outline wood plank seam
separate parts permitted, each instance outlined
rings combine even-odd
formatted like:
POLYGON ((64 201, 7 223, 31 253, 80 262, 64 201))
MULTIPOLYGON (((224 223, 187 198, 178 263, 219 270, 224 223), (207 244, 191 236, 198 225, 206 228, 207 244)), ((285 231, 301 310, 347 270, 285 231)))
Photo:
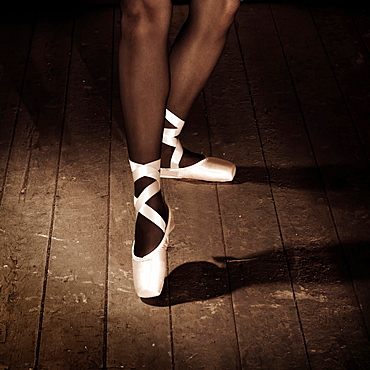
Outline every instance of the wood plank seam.
POLYGON ((54 225, 56 204, 59 179, 59 174, 61 161, 62 147, 64 136, 65 123, 67 106, 67 102, 69 90, 69 81, 72 56, 74 32, 75 23, 73 22, 70 38, 70 45, 68 59, 66 81, 63 109, 61 128, 58 152, 58 157, 55 178, 53 200, 47 246, 45 265, 43 285, 40 306, 39 323, 37 335, 35 351, 34 368, 36 370, 38 369, 39 363, 41 344, 42 333, 45 309, 46 292, 48 280, 51 254, 51 244, 54 225))
MULTIPOLYGON (((244 57, 242 50, 243 47, 238 33, 237 24, 235 24, 236 33, 243 66, 246 82, 246 86, 251 103, 253 115, 258 135, 258 139, 260 144, 261 152, 265 169, 270 194, 274 210, 276 217, 276 221, 278 226, 278 230, 280 237, 282 250, 284 255, 285 261, 288 271, 290 286, 292 290, 294 304, 299 324, 300 331, 302 338, 304 346, 306 356, 309 368, 311 369, 311 365, 307 345, 307 341, 303 329, 302 321, 300 315, 299 309, 292 277, 291 267, 289 262, 283 237, 281 229, 281 225, 274 197, 274 193, 272 187, 271 177, 267 163, 266 157, 259 126, 258 119, 254 103, 254 100, 249 78, 244 57)), ((269 8, 272 14, 271 8, 269 3, 269 8)))
MULTIPOLYGON (((366 322, 364 314, 353 278, 353 273, 345 252, 336 221, 327 188, 322 171, 320 168, 319 163, 312 140, 310 132, 308 127, 307 122, 297 90, 291 70, 290 71, 288 60, 281 37, 279 29, 277 25, 271 5, 269 6, 272 16, 283 53, 289 74, 296 98, 297 104, 301 113, 302 121, 304 125, 309 143, 316 166, 319 177, 329 212, 332 224, 336 235, 337 241, 346 264, 347 269, 350 275, 351 283, 357 303, 364 325, 365 330, 369 339, 370 339, 370 334, 366 322)), ((345 100, 337 78, 334 72, 327 53, 325 46, 323 42, 312 13, 311 7, 309 7, 311 16, 316 29, 317 35, 321 42, 324 51, 336 82, 343 99, 345 103, 345 100)), ((362 149, 366 159, 368 160, 363 144, 362 149)), ((347 104, 345 104, 347 109, 348 114, 352 117, 347 104)), ((358 131, 352 120, 353 125, 358 135, 358 131)))
POLYGON ((103 349, 102 353, 103 357, 102 362, 103 370, 107 369, 108 332, 108 321, 109 277, 110 246, 110 233, 111 229, 110 220, 111 206, 110 208, 111 200, 111 187, 112 165, 112 135, 113 113, 113 103, 114 83, 115 61, 118 56, 114 54, 116 49, 115 43, 116 9, 112 6, 112 19, 111 42, 111 53, 112 57, 111 60, 110 91, 109 120, 109 137, 108 160, 107 183, 107 217, 106 248, 105 284, 104 291, 104 313, 103 336, 103 349))
MULTIPOLYGON (((308 6, 313 23, 315 27, 326 57, 339 91, 344 103, 348 114, 365 158, 370 169, 370 160, 367 154, 364 143, 361 136, 355 121, 347 99, 346 98, 330 58, 324 41, 320 33, 315 17, 313 13, 312 6, 308 6)), ((344 259, 351 278, 351 283, 363 321, 365 330, 369 339, 370 339, 370 332, 368 326, 366 325, 365 314, 362 307, 353 277, 353 270, 348 260, 344 247, 333 211, 333 207, 332 207, 323 176, 320 170, 319 170, 323 188, 335 231, 338 241, 338 245, 340 246, 344 259)), ((352 17, 353 24, 359 34, 359 36, 363 41, 363 38, 359 32, 358 28, 357 28, 352 17)), ((313 153, 315 153, 312 142, 310 141, 313 153)), ((305 126, 307 129, 307 133, 309 136, 309 132, 306 122, 305 126)), ((315 155, 315 160, 316 160, 318 169, 320 168, 315 155)), ((304 121, 305 121, 304 117, 302 109, 302 116, 304 121)))
POLYGON ((9 145, 8 154, 5 167, 3 180, 1 185, 0 192, 0 205, 1 207, 4 194, 7 178, 10 160, 12 153, 15 133, 16 131, 17 123, 21 106, 22 99, 27 71, 27 66, 30 60, 30 56, 32 48, 32 42, 36 26, 36 18, 34 18, 32 29, 30 37, 28 51, 22 78, 21 87, 19 94, 18 103, 16 107, 16 111, 13 124, 13 128, 9 145))
MULTIPOLYGON (((235 311, 235 305, 233 299, 232 291, 231 286, 231 274, 227 263, 225 263, 228 280, 228 284, 230 300, 230 307, 232 312, 233 322, 235 333, 235 338, 237 346, 238 357, 239 363, 237 364, 238 368, 242 368, 242 359, 237 327, 235 311)), ((227 262, 226 257, 226 242, 224 232, 224 228, 223 224, 220 203, 220 196, 219 191, 218 184, 215 184, 215 191, 217 202, 218 211, 220 226, 221 238, 223 247, 225 262, 227 262)), ((205 94, 203 88, 202 93, 203 101, 206 119, 207 127, 208 140, 209 144, 210 155, 213 155, 212 149, 212 145, 210 125, 207 110, 207 103, 205 94)), ((236 27, 235 19, 231 27, 236 27)))
POLYGON ((238 331, 236 319, 235 309, 235 305, 232 292, 231 281, 231 272, 229 268, 227 257, 226 248, 226 241, 224 231, 224 227, 222 219, 222 215, 220 203, 220 196, 218 186, 216 183, 216 192, 217 202, 219 217, 221 236, 224 252, 225 263, 228 280, 228 284, 230 300, 230 304, 232 313, 236 341, 239 363, 237 364, 238 368, 242 369, 242 360, 241 349, 238 336, 238 331))
POLYGON ((337 74, 336 74, 330 58, 325 44, 323 39, 320 33, 315 17, 313 13, 312 6, 308 6, 309 11, 314 25, 317 32, 318 37, 325 52, 326 57, 331 69, 331 71, 336 82, 339 91, 342 98, 351 121, 364 155, 367 161, 369 167, 370 169, 370 160, 367 154, 364 143, 360 134, 359 130, 357 126, 351 110, 347 99, 346 98, 338 78, 337 74))

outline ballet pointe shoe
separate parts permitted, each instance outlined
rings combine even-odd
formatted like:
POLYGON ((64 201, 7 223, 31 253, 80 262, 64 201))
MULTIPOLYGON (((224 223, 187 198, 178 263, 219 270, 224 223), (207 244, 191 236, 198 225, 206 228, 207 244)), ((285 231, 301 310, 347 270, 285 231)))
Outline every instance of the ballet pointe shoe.
POLYGON ((236 172, 236 167, 232 162, 214 157, 207 157, 192 165, 184 167, 179 166, 183 153, 183 149, 180 141, 177 137, 180 133, 185 122, 168 110, 166 108, 166 120, 176 128, 165 128, 163 135, 163 143, 174 148, 170 163, 170 168, 160 168, 160 175, 162 178, 183 179, 188 179, 218 182, 225 182, 232 181, 236 172))
POLYGON ((163 238, 155 249, 148 254, 142 257, 136 256, 134 251, 135 241, 132 246, 132 257, 133 277, 135 290, 138 296, 142 298, 149 298, 159 296, 162 290, 167 270, 167 255, 166 250, 168 245, 169 235, 174 227, 173 215, 169 207, 168 210, 169 211, 167 224, 164 220, 158 213, 146 203, 150 198, 160 191, 159 174, 160 160, 144 164, 140 164, 130 161, 130 166, 133 174, 134 182, 143 177, 148 177, 156 180, 145 188, 138 197, 134 199, 134 203, 137 214, 140 214, 144 216, 160 228, 163 232, 163 238))

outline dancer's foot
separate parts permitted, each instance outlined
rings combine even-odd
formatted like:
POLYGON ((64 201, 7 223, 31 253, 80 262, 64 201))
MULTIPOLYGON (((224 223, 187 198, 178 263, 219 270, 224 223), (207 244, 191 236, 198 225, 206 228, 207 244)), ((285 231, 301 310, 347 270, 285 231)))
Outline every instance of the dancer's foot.
POLYGON ((174 224, 170 209, 166 205, 162 197, 160 190, 160 179, 159 175, 160 163, 160 159, 146 164, 141 164, 130 161, 130 165, 132 170, 135 186, 135 208, 137 212, 137 218, 135 232, 135 239, 132 250, 133 277, 135 289, 138 296, 145 298, 152 297, 160 295, 163 286, 167 268, 166 259, 166 251, 168 243, 169 234, 174 227, 174 224))
POLYGON ((168 110, 166 110, 166 125, 163 136, 162 144, 161 177, 165 178, 186 179, 193 179, 198 180, 223 182, 232 181, 235 175, 236 167, 233 163, 225 160, 212 157, 206 157, 200 154, 195 153, 183 148, 178 137, 185 122, 168 110))

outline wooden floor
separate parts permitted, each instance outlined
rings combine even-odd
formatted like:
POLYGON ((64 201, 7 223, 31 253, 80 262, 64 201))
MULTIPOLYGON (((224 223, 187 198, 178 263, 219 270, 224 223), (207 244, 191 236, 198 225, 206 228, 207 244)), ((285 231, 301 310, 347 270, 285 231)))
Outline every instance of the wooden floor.
MULTIPOLYGON (((85 7, 82 11, 29 14, 3 14, 0 29, 0 213, 0 369, 300 369, 370 369, 370 164, 370 12, 355 5, 350 9, 327 5, 307 7, 298 3, 242 4, 219 64, 191 112, 182 136, 185 147, 234 161, 238 167, 235 181, 225 184, 164 180, 163 187, 168 202, 173 209, 176 223, 168 252, 169 274, 162 297, 141 301, 134 293, 130 258, 134 221, 131 174, 129 170, 119 101, 116 58, 119 35, 119 11, 116 5, 85 7)), ((171 33, 172 40, 186 16, 187 6, 176 5, 171 33)))

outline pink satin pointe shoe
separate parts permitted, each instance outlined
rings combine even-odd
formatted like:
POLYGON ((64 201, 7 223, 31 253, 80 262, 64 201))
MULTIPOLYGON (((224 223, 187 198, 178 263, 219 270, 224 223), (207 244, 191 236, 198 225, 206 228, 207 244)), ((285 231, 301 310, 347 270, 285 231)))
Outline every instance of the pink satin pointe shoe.
POLYGON ((165 128, 163 135, 163 143, 174 148, 170 163, 170 168, 160 168, 160 175, 162 178, 183 179, 188 179, 219 182, 225 182, 232 181, 236 172, 236 167, 232 162, 214 157, 207 157, 200 161, 192 165, 184 167, 179 166, 183 153, 183 149, 180 141, 177 137, 180 133, 185 122, 168 110, 167 108, 165 117, 168 122, 172 124, 176 128, 165 128))
POLYGON ((167 224, 159 214, 152 208, 145 203, 160 190, 160 179, 159 175, 160 159, 146 164, 140 164, 130 161, 130 164, 134 180, 135 181, 143 177, 149 177, 156 180, 145 188, 141 193, 137 199, 135 196, 134 203, 137 214, 140 213, 160 228, 164 234, 162 240, 154 250, 148 254, 142 257, 136 256, 134 252, 134 242, 132 248, 132 255, 133 277, 135 290, 138 296, 142 298, 149 298, 159 296, 163 288, 164 281, 167 271, 167 254, 166 250, 168 245, 169 235, 175 225, 170 207, 167 224))

